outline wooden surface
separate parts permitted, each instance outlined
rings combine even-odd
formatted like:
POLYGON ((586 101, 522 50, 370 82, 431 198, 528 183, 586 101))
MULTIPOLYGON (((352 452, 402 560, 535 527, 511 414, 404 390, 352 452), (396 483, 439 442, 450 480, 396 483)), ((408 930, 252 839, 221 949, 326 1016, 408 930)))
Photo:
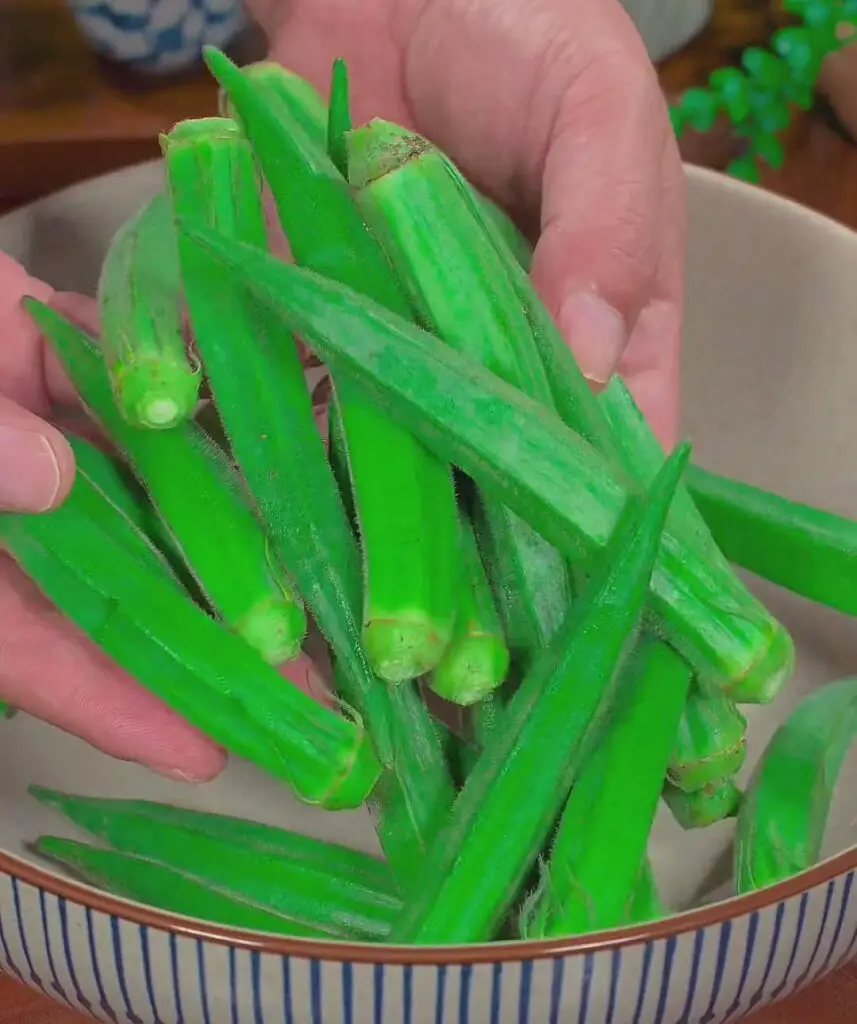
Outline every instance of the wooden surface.
MULTIPOLYGON (((215 92, 205 74, 197 74, 154 88, 126 80, 104 68, 79 38, 61 0, 0 0, 0 209, 37 197, 64 185, 157 155, 157 134, 184 117, 212 113, 216 107, 215 92)), ((857 147, 837 133, 820 113, 800 117, 788 136, 786 169, 766 176, 764 186, 857 228, 857 147)), ((735 60, 743 46, 763 43, 783 19, 769 0, 718 0, 717 16, 704 34, 681 54, 660 68, 665 89, 672 93, 703 81, 712 68, 735 60)), ((803 994, 754 1016, 757 1024, 851 1024, 857 1017, 857 967, 842 971, 803 994)), ((0 1024, 82 1024, 83 1020, 13 982, 0 978, 0 1024)), ((688 139, 684 154, 692 161, 722 167, 735 146, 728 133, 721 130, 708 139, 688 139)), ((257 36, 243 43, 246 56, 254 57, 259 45, 257 36)))

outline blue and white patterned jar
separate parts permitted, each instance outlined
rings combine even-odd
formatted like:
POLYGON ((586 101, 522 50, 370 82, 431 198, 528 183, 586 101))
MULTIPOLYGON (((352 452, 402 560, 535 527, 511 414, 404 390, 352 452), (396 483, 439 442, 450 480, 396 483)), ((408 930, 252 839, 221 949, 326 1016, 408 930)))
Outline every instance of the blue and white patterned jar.
POLYGON ((104 57, 152 74, 176 73, 199 62, 201 48, 206 45, 227 46, 246 25, 246 14, 241 0, 68 0, 78 26, 93 48, 104 57))

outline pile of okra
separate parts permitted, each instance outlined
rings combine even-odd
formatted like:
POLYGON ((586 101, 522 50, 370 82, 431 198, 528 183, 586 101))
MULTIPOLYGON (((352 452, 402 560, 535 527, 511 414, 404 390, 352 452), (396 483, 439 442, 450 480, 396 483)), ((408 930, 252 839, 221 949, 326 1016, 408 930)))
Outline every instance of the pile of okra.
POLYGON ((808 698, 776 733, 743 791, 737 780, 747 753, 743 705, 773 700, 793 674, 795 648, 787 631, 745 587, 734 564, 847 614, 857 613, 857 526, 846 520, 707 472, 692 463, 685 443, 666 456, 619 376, 595 394, 529 281, 530 247, 514 226, 429 140, 382 119, 352 127, 346 66, 334 64, 329 104, 303 79, 270 63, 239 67, 213 49, 205 57, 222 90, 221 116, 183 121, 162 137, 164 189, 116 233, 99 281, 100 338, 95 339, 45 305, 27 299, 27 309, 55 351, 106 443, 98 446, 71 435, 78 475, 67 501, 50 514, 0 516, 0 541, 55 605, 111 658, 208 736, 282 782, 298 799, 330 812, 367 805, 384 855, 381 860, 267 825, 146 802, 81 797, 33 787, 33 794, 100 839, 98 846, 42 835, 35 848, 91 883, 165 909, 236 926, 307 938, 437 944, 574 935, 639 923, 667 914, 646 850, 660 800, 688 830, 734 818, 736 892, 772 884, 817 862, 836 775, 857 728, 857 680, 834 681, 808 698), (324 639, 330 699, 316 702, 287 678, 309 635, 324 639), (324 364, 332 382, 327 423, 319 430, 300 346, 324 364), (290 261, 272 254, 266 188, 290 250, 290 261))

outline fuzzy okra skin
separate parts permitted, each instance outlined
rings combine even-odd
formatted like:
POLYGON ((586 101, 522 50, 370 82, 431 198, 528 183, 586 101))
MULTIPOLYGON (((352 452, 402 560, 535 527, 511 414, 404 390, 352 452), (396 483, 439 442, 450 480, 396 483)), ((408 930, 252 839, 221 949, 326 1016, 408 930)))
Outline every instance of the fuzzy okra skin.
POLYGON ((256 821, 194 810, 174 805, 150 801, 113 798, 96 798, 67 793, 32 785, 28 791, 34 799, 60 813, 95 836, 106 841, 129 820, 148 822, 154 832, 163 827, 191 830, 235 847, 310 866, 344 880, 349 884, 361 885, 388 896, 394 896, 396 891, 389 868, 383 861, 364 853, 256 821))
POLYGON ((216 741, 290 783, 301 800, 334 809, 359 806, 376 784, 380 769, 362 726, 323 707, 284 679, 243 641, 211 618, 176 587, 172 579, 153 568, 112 533, 116 510, 79 469, 71 494, 59 508, 39 516, 8 514, 0 515, 0 540, 16 561, 56 605, 126 671, 216 741))
POLYGON ((641 924, 661 919, 667 916, 668 912, 661 899, 648 856, 644 861, 640 870, 628 913, 628 924, 641 924))
MULTIPOLYGON (((427 673, 439 660, 451 636, 455 617, 460 564, 456 502, 451 467, 428 451, 408 430, 387 416, 352 382, 332 375, 341 416, 360 529, 365 570, 364 647, 376 674, 394 685, 427 673)), ((296 263, 361 292, 408 320, 414 313, 384 253, 364 223, 347 184, 325 152, 314 144, 287 109, 275 107, 225 55, 209 47, 205 53, 209 69, 227 93, 249 138, 275 200, 280 221, 296 263)))
POLYGON ((521 936, 528 939, 581 934, 620 926, 626 922, 646 859, 646 849, 692 674, 684 660, 663 643, 643 637, 625 663, 611 711, 594 748, 582 764, 560 820, 539 895, 530 905, 521 936))
POLYGON ((689 467, 688 488, 724 555, 737 565, 799 595, 852 616, 857 615, 857 522, 807 505, 795 502, 747 484, 694 467, 689 467))
POLYGON ((324 930, 287 917, 218 889, 155 861, 52 836, 41 836, 34 845, 35 852, 65 867, 82 880, 119 896, 175 913, 225 926, 301 938, 320 939, 331 938, 324 930))
MULTIPOLYGON (((536 349, 519 343, 520 336, 529 332, 529 325, 510 278, 487 233, 483 231, 441 154, 422 137, 387 121, 377 120, 348 134, 350 177, 361 213, 385 250, 417 312, 420 323, 465 356, 482 365, 546 406, 552 406, 550 385, 536 349)), ((483 552, 495 565, 495 591, 514 651, 525 665, 544 645, 561 622, 571 596, 568 570, 557 552, 508 509, 491 501, 490 497, 476 493, 477 514, 483 552)))
MULTIPOLYGON (((296 344, 277 316, 250 296, 229 270, 212 261, 202 250, 180 237, 180 255, 184 285, 198 347, 230 446, 279 557, 290 572, 333 652, 338 693, 362 715, 385 770, 372 799, 380 815, 378 833, 395 876, 404 886, 419 870, 421 858, 437 824, 453 801, 454 790, 431 716, 413 686, 386 687, 373 673, 361 645, 359 613, 361 583, 358 550, 313 414, 312 402, 296 344)), ((209 202, 206 222, 232 239, 231 244, 263 245, 264 216, 252 150, 244 136, 204 125, 185 129, 166 143, 165 165, 177 215, 183 217, 203 210, 202 198, 209 202)))
POLYGON ((721 692, 695 681, 691 687, 677 735, 673 754, 667 775, 669 782, 679 789, 691 793, 707 786, 725 781, 739 772, 745 760, 747 745, 747 722, 735 704, 721 692))
POLYGON ((104 260, 97 289, 103 351, 117 408, 127 422, 138 428, 165 429, 193 417, 199 397, 201 374, 188 357, 182 325, 181 288, 176 251, 176 239, 169 200, 160 193, 117 232, 104 260))
POLYGON ((692 792, 683 791, 667 781, 664 786, 662 795, 665 803, 678 824, 686 830, 708 827, 720 821, 736 816, 739 810, 742 795, 732 778, 726 778, 706 785, 692 792))
POLYGON ((826 685, 804 698, 770 740, 746 788, 737 819, 734 852, 734 875, 738 894, 744 894, 785 880, 811 867, 819 861, 828 816, 843 763, 857 736, 857 678, 846 678, 826 685))
POLYGON ((93 340, 45 305, 29 299, 27 309, 53 347, 89 411, 128 460, 193 577, 219 618, 273 665, 289 661, 298 656, 306 631, 306 614, 284 571, 272 560, 267 537, 242 489, 242 484, 222 452, 195 423, 180 424, 168 431, 149 431, 129 426, 115 410, 103 363, 93 340))
POLYGON ((472 526, 463 512, 461 518, 462 553, 465 571, 455 629, 451 641, 439 663, 428 678, 432 690, 441 697, 456 704, 469 705, 480 701, 502 684, 509 669, 509 653, 503 635, 490 586, 481 559, 472 526))
MULTIPOLYGON (((553 414, 434 337, 354 291, 304 269, 284 264, 250 247, 238 245, 196 225, 184 223, 182 235, 274 311, 286 328, 298 332, 336 372, 349 377, 439 454, 468 474, 481 489, 514 510, 571 562, 603 550, 629 495, 603 456, 553 414)), ((685 560, 685 545, 667 531, 652 582, 651 606, 656 631, 675 646, 699 675, 728 692, 736 686, 762 695, 777 691, 779 678, 792 670, 794 651, 790 636, 771 616, 756 624, 752 643, 743 617, 713 614, 710 601, 719 592, 704 566, 685 560)))
POLYGON ((690 451, 687 446, 677 449, 640 505, 636 501, 616 530, 599 572, 570 611, 565 623, 515 693, 455 803, 449 823, 439 834, 425 861, 421 886, 405 899, 403 911, 393 924, 389 941, 426 945, 490 941, 546 840, 560 810, 600 732, 601 725, 615 697, 617 678, 638 628, 669 505, 690 451))
POLYGON ((309 858, 291 859, 258 847, 239 845, 187 826, 132 813, 106 813, 82 801, 65 801, 64 809, 69 818, 118 852, 156 862, 235 899, 248 902, 335 938, 343 935, 367 941, 383 939, 401 906, 399 898, 387 891, 377 891, 354 878, 332 872, 324 862, 316 866, 309 858))

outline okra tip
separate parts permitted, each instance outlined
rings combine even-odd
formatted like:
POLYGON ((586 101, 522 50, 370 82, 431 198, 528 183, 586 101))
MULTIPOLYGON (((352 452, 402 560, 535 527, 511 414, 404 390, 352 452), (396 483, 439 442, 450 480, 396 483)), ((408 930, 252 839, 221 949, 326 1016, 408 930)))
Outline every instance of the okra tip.
POLYGON ((179 365, 161 360, 137 363, 117 375, 114 388, 117 405, 124 419, 133 426, 148 429, 168 429, 193 417, 198 404, 201 381, 200 369, 187 365, 179 365))
POLYGON ((305 610, 299 603, 285 599, 272 598, 259 603, 238 623, 235 631, 271 665, 278 665, 292 660, 298 656, 306 633, 307 623, 305 610))
POLYGON ((377 675, 387 683, 398 684, 415 679, 431 671, 439 662, 450 640, 451 630, 441 629, 438 624, 425 617, 415 615, 412 619, 374 619, 366 624, 363 631, 363 643, 369 661, 377 675))
POLYGON ((468 636, 465 644, 452 644, 431 674, 430 685, 433 692, 444 699, 462 706, 469 706, 481 701, 496 689, 505 680, 509 667, 510 660, 507 646, 494 635, 468 636))
POLYGON ((387 174, 395 171, 430 148, 431 144, 423 137, 391 122, 375 118, 368 124, 348 132, 346 136, 348 159, 349 182, 354 188, 361 189, 387 174))
POLYGON ((773 622, 774 627, 768 643, 758 658, 752 664, 743 675, 732 680, 728 688, 729 695, 736 703, 767 704, 776 697, 793 672, 795 664, 795 649, 793 640, 786 628, 779 623, 773 622))
POLYGON ((354 809, 360 807, 372 794, 381 776, 382 769, 369 734, 364 729, 359 743, 355 750, 353 759, 346 767, 337 786, 327 793, 319 802, 320 806, 330 811, 354 809))

